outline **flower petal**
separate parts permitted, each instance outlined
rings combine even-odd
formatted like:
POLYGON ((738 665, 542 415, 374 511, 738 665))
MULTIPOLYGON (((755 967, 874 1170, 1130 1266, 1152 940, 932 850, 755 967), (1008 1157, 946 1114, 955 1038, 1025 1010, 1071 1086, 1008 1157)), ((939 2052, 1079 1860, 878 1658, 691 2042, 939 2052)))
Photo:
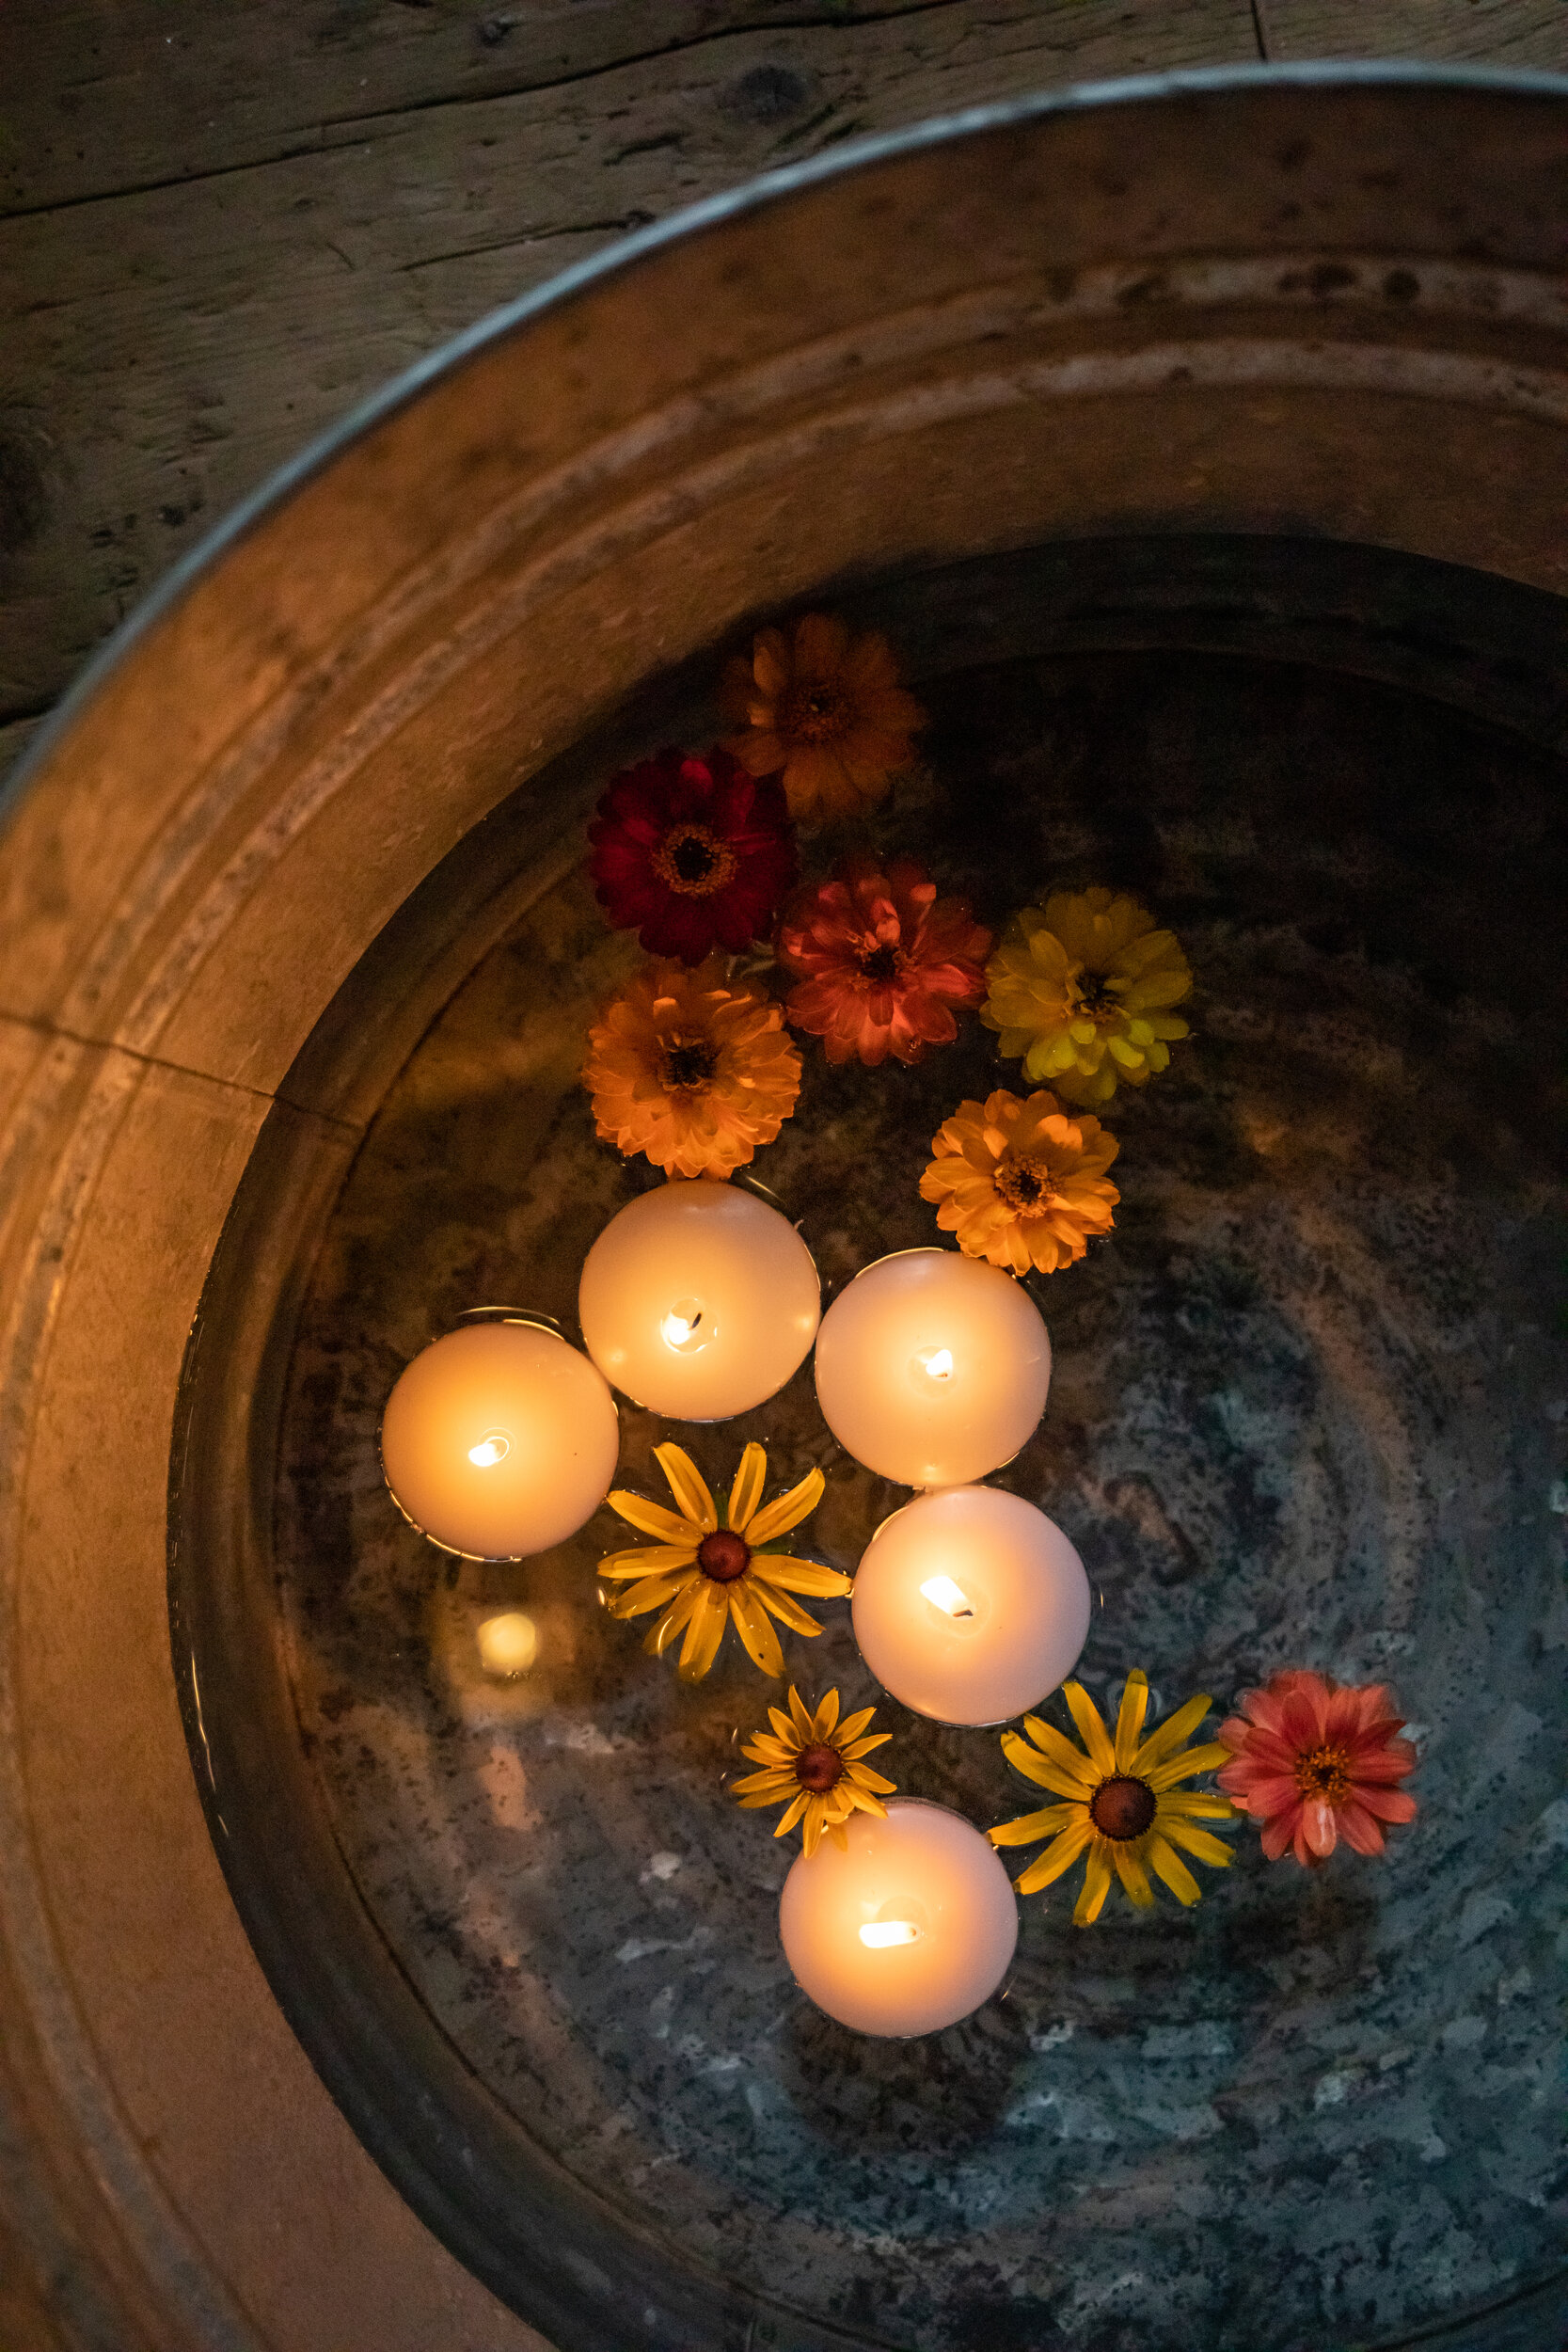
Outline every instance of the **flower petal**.
POLYGON ((693 1543, 693 1523, 664 1507, 626 1490, 614 1490, 607 1498, 610 1507, 641 1532, 659 1538, 671 1545, 693 1543))
POLYGON ((1189 1699, 1151 1733, 1135 1755, 1132 1769, 1140 1776, 1146 1777, 1152 1769, 1165 1759, 1187 1740, 1202 1722, 1212 1703, 1207 1694, 1198 1694, 1189 1699))
POLYGON ((659 1463, 685 1519, 706 1533, 714 1532, 718 1523, 711 1493, 691 1457, 680 1446, 666 1442, 655 1448, 655 1457, 659 1463))
POLYGON ((1162 1811, 1158 1820, 1159 1833, 1172 1844, 1216 1867, 1229 1867, 1233 1857, 1230 1849, 1212 1834, 1195 1827, 1189 1820, 1170 1817, 1162 1811))
POLYGON ((748 1590, 749 1580, 742 1578, 732 1583, 728 1592, 729 1613, 741 1641, 752 1660, 764 1674, 776 1678, 784 1674, 784 1659, 778 1638, 769 1616, 753 1592, 748 1590))
POLYGON ((609 1603, 610 1613, 620 1618, 630 1618, 670 1602, 683 1589, 692 1571, 687 1568, 643 1578, 619 1593, 609 1603))
POLYGON ((1015 1883, 1020 1894, 1034 1893, 1053 1883, 1067 1871, 1089 1844, 1094 1834, 1086 1819, 1066 1827, 1015 1883))
POLYGON ((1059 1796, 1085 1802, 1098 1783, 1092 1774, 1087 1778, 1061 1768, 1054 1758, 1042 1756, 1018 1734, 1009 1732, 1002 1735, 1001 1743, 1007 1759, 1021 1774, 1059 1796))
POLYGON ((821 1470, 814 1468, 798 1485, 759 1511, 748 1525, 747 1535, 753 1548, 765 1546, 800 1524, 815 1508, 824 1491, 825 1482, 821 1470))
POLYGON ((1141 1770, 1140 1775, 1153 1790, 1160 1792, 1195 1774, 1227 1765, 1230 1759, 1230 1752, 1217 1741, 1189 1749, 1154 1767, 1152 1771, 1141 1770))
MULTIPOLYGON (((1104 1775, 1082 1751, 1076 1748, 1054 1726, 1033 1715, 1024 1717, 1024 1730, 1036 1747, 1063 1772, 1087 1789, 1092 1789, 1104 1775)), ((1008 1738, 1017 1739, 1017 1734, 1005 1736, 1004 1745, 1008 1738)))
POLYGON ((608 1555, 601 1560, 595 1572, 599 1577, 612 1581, 667 1572, 681 1567, 690 1568, 695 1566, 696 1545, 695 1540, 683 1544, 640 1546, 608 1555))
POLYGON ((1190 1906, 1200 1899, 1202 1889, 1196 1881, 1164 1836, 1157 1831, 1149 1838, 1148 1856, 1150 1867, 1184 1905, 1190 1906))
POLYGON ((765 1448, 752 1441, 744 1449, 731 1488, 728 1504, 728 1527, 737 1533, 744 1533, 748 1528, 759 1502, 767 1476, 767 1457, 765 1448))
POLYGON ((687 1680, 700 1679, 709 1671, 719 1649, 728 1616, 727 1596, 723 1587, 707 1581, 688 1624, 678 1666, 680 1677, 687 1680))
POLYGON ((1032 1843, 1069 1826, 1072 1822, 1087 1820, 1086 1811, 1082 1804, 1074 1803, 1045 1807, 994 1827, 986 1833, 990 1842, 998 1847, 1032 1843))
POLYGON ((1070 1680, 1063 1685, 1063 1693, 1091 1760, 1101 1777, 1110 1777, 1117 1770, 1115 1750, 1095 1703, 1081 1684, 1070 1680))
POLYGON ((792 1629, 808 1637, 816 1637, 823 1631, 822 1626, 787 1595, 776 1587, 752 1578, 752 1581, 763 1605, 773 1617, 792 1629))
POLYGON ((1098 1919, 1112 1883, 1112 1868, 1098 1842, 1090 1851, 1083 1887, 1073 1915, 1075 1925, 1086 1926, 1098 1919))
POLYGON ((1148 1701, 1148 1686, 1147 1677, 1140 1670, 1133 1670, 1126 1678, 1120 1705, 1115 1737, 1115 1759, 1117 1770, 1124 1774, 1132 1770, 1148 1701))
POLYGON ((1153 1908, 1155 1898, 1143 1865, 1130 1844, 1117 1842, 1113 1848, 1112 1859, 1124 1890, 1136 1908, 1153 1908))
POLYGON ((823 1597, 844 1597, 852 1591, 852 1581, 847 1574, 788 1553, 754 1553, 748 1573, 769 1585, 823 1597))

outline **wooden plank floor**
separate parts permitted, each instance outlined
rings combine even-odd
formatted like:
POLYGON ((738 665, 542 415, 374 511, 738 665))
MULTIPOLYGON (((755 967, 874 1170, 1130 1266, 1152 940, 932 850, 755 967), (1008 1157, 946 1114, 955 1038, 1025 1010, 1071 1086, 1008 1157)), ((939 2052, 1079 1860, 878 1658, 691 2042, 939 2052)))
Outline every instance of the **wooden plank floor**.
POLYGON ((277 465, 372 389, 467 324, 639 223, 856 135, 1072 80, 1184 66, 1377 53, 1568 69, 1568 0, 0 0, 0 768, 15 754, 88 654, 180 554, 277 465))

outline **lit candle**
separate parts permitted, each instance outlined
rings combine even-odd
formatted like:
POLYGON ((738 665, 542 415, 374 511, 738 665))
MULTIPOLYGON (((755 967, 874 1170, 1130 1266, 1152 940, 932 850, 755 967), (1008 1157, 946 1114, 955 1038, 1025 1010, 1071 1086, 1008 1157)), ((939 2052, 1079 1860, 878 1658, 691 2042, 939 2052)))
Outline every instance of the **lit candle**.
POLYGON ((1034 1303, 1014 1278, 984 1262, 938 1248, 908 1250, 880 1260, 858 1275, 828 1310, 816 1343, 816 1377, 820 1408, 832 1433, 854 1458, 888 1479, 921 1487, 955 1486, 975 1480, 1010 1460, 1032 1434, 1044 1409, 1051 1371, 1050 1341, 1034 1303))
POLYGON ((1012 1960, 1018 1933, 1017 1899, 997 1852, 969 1822, 948 1809, 918 1800, 890 1799, 884 1820, 856 1811, 846 1825, 846 1847, 826 1836, 808 1862, 802 1854, 791 1867, 781 1898, 780 1931, 786 1960, 802 1990, 826 2014, 864 2034, 907 2038, 936 2031, 968 2016, 997 1990, 1012 1960))
POLYGON ((669 1418, 703 1422, 723 1420, 751 1409, 775 1394, 800 1366, 816 1337, 820 1312, 820 1286, 811 1253, 786 1217, 744 1188, 724 1181, 678 1179, 641 1195, 613 1217, 588 1252, 579 1285, 578 1314, 589 1353, 607 1379, 639 1404, 669 1418))
POLYGON ((431 1344, 405 1368, 388 1400, 380 1435, 384 1474, 394 1499, 414 1526, 446 1549, 477 1558, 513 1559, 547 1549, 576 1532, 602 1502, 614 1476, 620 1441, 615 1406, 602 1376, 582 1354, 552 1332, 520 1321, 493 1321, 462 1327, 431 1344))
POLYGON ((1036 1706, 1069 1674, 1085 1645, 1090 1621, 1091 1595, 1081 1559, 1069 1539, 1045 1514, 1011 1493, 968 1485, 920 1496, 882 1524, 862 1558, 855 1580, 851 1613, 855 1636, 867 1666, 883 1687, 910 1708, 945 1724, 979 1725, 1006 1721, 1036 1706))

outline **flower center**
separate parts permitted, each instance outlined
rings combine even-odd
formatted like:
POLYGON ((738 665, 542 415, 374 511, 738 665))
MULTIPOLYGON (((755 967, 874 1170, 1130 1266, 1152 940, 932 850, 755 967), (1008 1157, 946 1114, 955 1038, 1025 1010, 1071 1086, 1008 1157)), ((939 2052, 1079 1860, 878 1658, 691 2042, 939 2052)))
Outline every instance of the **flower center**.
POLYGON ((706 1535, 697 1549, 697 1565, 709 1580, 721 1584, 733 1582, 744 1574, 752 1557, 751 1549, 738 1534, 727 1530, 719 1530, 706 1535))
POLYGON ((881 984, 893 982, 900 977, 907 961, 904 952, 896 944, 884 944, 861 953, 859 960, 861 971, 872 982, 881 984))
POLYGON ((1118 1000, 1111 992, 1107 976, 1081 968, 1073 982, 1079 1000, 1074 1010, 1095 1019, 1101 1019, 1121 1009, 1118 1000))
POLYGON ((1350 1757, 1342 1748, 1322 1745, 1300 1755, 1296 1764, 1295 1774, 1298 1789, 1304 1798, 1324 1801, 1332 1804, 1341 1804, 1348 1793, 1351 1779, 1350 1757))
POLYGON ((832 1790, 843 1777, 846 1768, 842 1758, 834 1748, 825 1743, 818 1743, 804 1748, 798 1756, 795 1767, 796 1776, 801 1787, 814 1794, 822 1795, 832 1790))
POLYGON ((659 1082, 668 1090, 705 1091, 718 1062, 718 1047, 705 1038, 677 1036, 665 1045, 659 1058, 659 1082))
POLYGON ((850 714, 845 697, 833 688, 818 683, 792 687, 784 698, 779 731, 785 739, 813 745, 836 739, 847 731, 850 714))
POLYGON ((1125 1775, 1117 1775, 1104 1780, 1096 1790, 1089 1806, 1091 1820, 1102 1836, 1117 1842, 1129 1842, 1142 1836, 1155 1820, 1156 1796, 1143 1780, 1125 1775))
POLYGON ((1057 1197, 1051 1171, 1044 1162, 1025 1155, 1004 1157, 994 1171, 993 1182, 997 1193, 1020 1217, 1041 1215, 1057 1197))
POLYGON ((652 861, 655 872, 675 894, 705 898, 725 887, 734 877, 737 862, 733 849, 702 825, 683 822, 671 829, 659 845, 652 861))

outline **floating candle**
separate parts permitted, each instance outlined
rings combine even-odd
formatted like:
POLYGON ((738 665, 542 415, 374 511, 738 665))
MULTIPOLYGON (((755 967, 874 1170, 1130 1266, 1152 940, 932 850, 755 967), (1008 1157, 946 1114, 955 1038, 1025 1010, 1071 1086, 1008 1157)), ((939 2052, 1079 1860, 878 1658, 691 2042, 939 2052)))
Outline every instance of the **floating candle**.
POLYGON ((478 1558, 516 1558, 550 1549, 578 1529, 604 1500, 614 1475, 620 1438, 615 1406, 604 1379, 586 1357, 553 1332, 522 1321, 499 1320, 469 1325, 432 1343, 407 1366, 391 1392, 382 1425, 381 1451, 386 1481, 398 1505, 418 1529, 446 1549, 478 1558))
POLYGON ((851 1613, 856 1638, 869 1670, 891 1694, 919 1713, 951 1724, 988 1724, 1011 1719, 1037 1705, 1071 1672, 1086 1638, 1092 1607, 1087 1579, 1075 1548, 1049 1518, 1022 1499, 994 1488, 967 1485, 921 1495, 882 1524, 871 1540, 856 1573, 851 1613))
POLYGON ((1020 1284, 1002 1270, 955 1252, 930 1248, 884 1257, 860 1274, 830 1307, 817 1339, 816 1375, 820 1409, 836 1438, 856 1459, 887 1478, 921 1488, 959 1485, 978 1478, 1010 1459, 1033 1432, 1044 1408, 1051 1370, 1050 1343, 1040 1315, 1020 1284))
POLYGON ((699 1178, 674 1181, 641 1196, 610 1220, 589 1251, 579 1284, 578 1313, 589 1353, 605 1376, 632 1400, 668 1418, 705 1422, 727 1419, 763 1403, 790 1379, 811 1347, 820 1316, 820 1287, 811 1254, 787 1218, 738 1184, 699 1178))
POLYGON ((865 2034, 907 2038, 939 2030, 969 2015, 997 1989, 1012 1960, 1018 1933, 1017 1903, 1006 1869, 990 1844, 960 1816, 922 1800, 889 1800, 885 1820, 857 1811, 845 1826, 846 1847, 825 1837, 811 1859, 797 1858, 784 1883, 780 1909, 781 1941, 795 1978, 815 2004, 841 2023, 865 2034))

